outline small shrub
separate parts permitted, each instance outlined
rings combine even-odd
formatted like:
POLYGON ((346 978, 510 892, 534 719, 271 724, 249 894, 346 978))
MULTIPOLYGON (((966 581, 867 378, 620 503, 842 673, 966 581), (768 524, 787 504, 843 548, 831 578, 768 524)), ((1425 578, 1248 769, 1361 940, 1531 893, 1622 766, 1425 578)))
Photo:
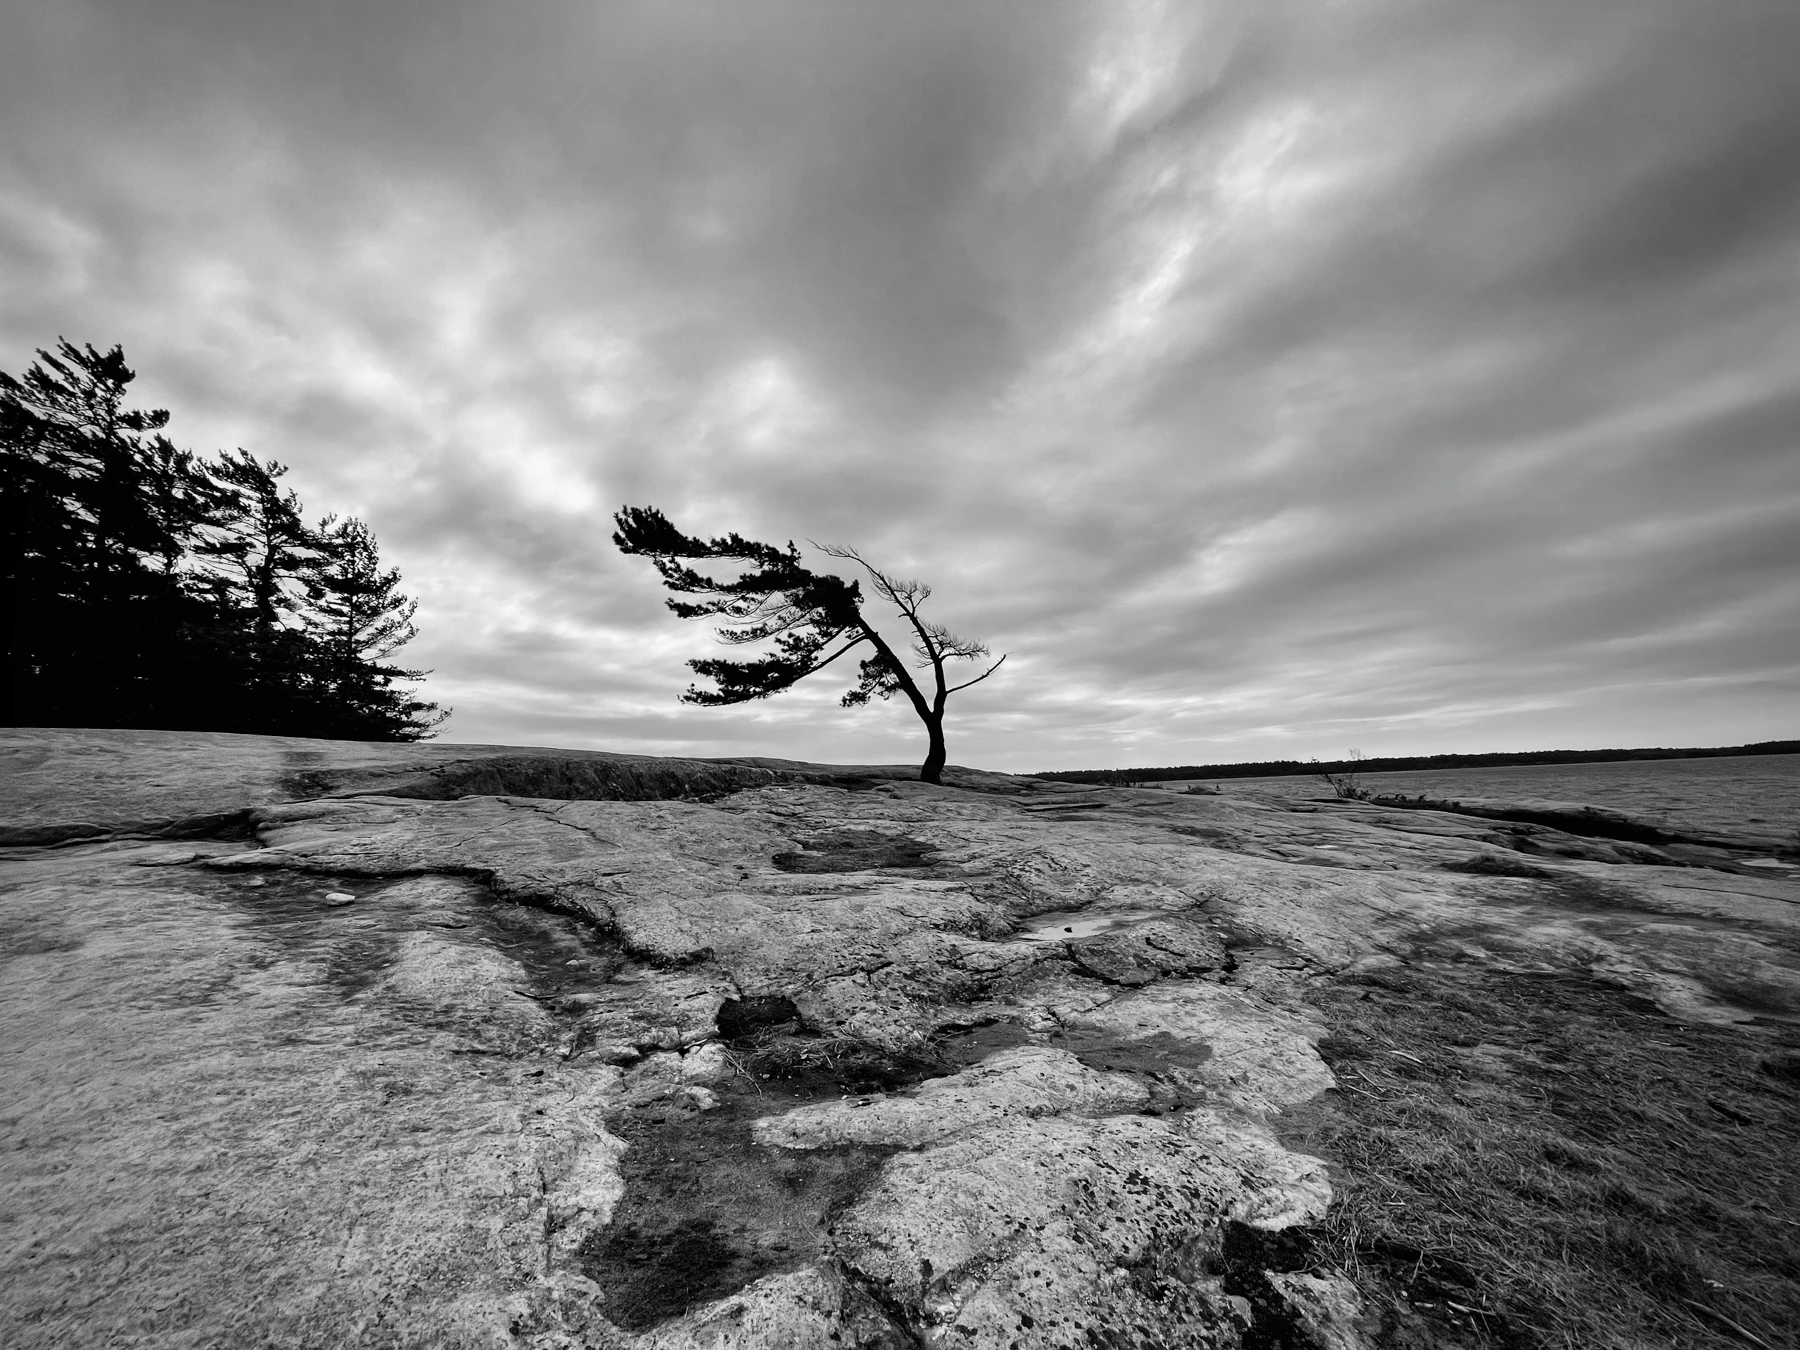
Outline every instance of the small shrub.
POLYGON ((1317 776, 1332 788, 1335 796, 1342 800, 1365 801, 1372 797, 1372 791, 1361 785, 1357 765, 1367 758, 1360 749, 1353 748, 1348 751, 1347 761, 1352 767, 1341 770, 1333 770, 1325 767, 1315 758, 1310 762, 1319 766, 1317 776))

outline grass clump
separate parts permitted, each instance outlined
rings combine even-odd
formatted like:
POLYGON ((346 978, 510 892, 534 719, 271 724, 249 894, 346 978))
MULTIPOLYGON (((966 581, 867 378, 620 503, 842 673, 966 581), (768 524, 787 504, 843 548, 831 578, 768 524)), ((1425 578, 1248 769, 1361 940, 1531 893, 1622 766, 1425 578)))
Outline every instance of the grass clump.
POLYGON ((1288 1120, 1289 1142, 1334 1162, 1339 1199, 1313 1236, 1319 1257, 1348 1271, 1370 1300, 1379 1347, 1545 1347, 1624 1350, 1649 1346, 1792 1347, 1800 1319, 1800 1087, 1758 1068, 1785 1038, 1775 1026, 1717 1027, 1676 1023, 1642 1000, 1582 975, 1530 975, 1469 968, 1414 966, 1323 987, 1314 994, 1316 1010, 1332 1031, 1319 1047, 1339 1078, 1339 1090, 1288 1120))

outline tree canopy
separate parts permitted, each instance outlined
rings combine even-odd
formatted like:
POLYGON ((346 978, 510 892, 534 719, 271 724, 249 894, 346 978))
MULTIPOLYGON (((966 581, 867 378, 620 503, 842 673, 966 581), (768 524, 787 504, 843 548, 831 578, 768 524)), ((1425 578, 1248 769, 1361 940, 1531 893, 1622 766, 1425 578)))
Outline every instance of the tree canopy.
POLYGON ((627 555, 649 557, 672 596, 666 606, 681 618, 717 620, 716 637, 730 647, 772 642, 773 651, 749 659, 697 658, 687 664, 712 687, 690 684, 681 701, 708 706, 736 704, 776 695, 860 647, 870 653, 860 659, 856 684, 841 697, 842 707, 862 706, 873 697, 903 696, 926 727, 929 747, 919 775, 924 782, 939 783, 946 758, 944 715, 949 695, 985 680, 1005 661, 1004 655, 975 677, 953 685, 947 672, 951 661, 980 659, 990 654, 986 644, 964 640, 922 616, 920 609, 932 592, 923 582, 900 579, 873 566, 853 547, 817 546, 826 556, 858 564, 880 597, 894 606, 909 628, 912 669, 864 615, 860 582, 808 569, 793 541, 782 547, 747 539, 735 533, 707 540, 682 533, 657 507, 627 507, 616 513, 614 543, 627 555), (719 579, 693 566, 710 562, 742 564, 736 576, 719 579))
POLYGON ((398 573, 381 569, 375 537, 359 522, 330 518, 309 527, 299 497, 281 483, 285 466, 238 450, 209 461, 177 447, 162 434, 170 414, 126 406, 134 373, 117 346, 105 352, 63 341, 18 378, 0 371, 0 502, 6 528, 0 579, 6 611, 6 719, 9 724, 214 730, 381 740, 413 740, 428 736, 445 715, 401 685, 425 674, 386 663, 413 634, 413 603, 398 592, 398 573))

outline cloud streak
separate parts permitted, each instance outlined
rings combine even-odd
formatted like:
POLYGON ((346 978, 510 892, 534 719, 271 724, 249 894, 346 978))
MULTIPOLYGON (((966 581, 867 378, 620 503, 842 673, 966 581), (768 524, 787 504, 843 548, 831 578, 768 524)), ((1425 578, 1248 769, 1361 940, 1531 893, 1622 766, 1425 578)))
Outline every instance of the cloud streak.
POLYGON ((309 505, 366 517, 422 602, 412 661, 431 666, 456 739, 847 759, 909 759, 916 737, 902 708, 839 712, 827 687, 732 711, 674 704, 707 638, 664 613, 650 575, 609 546, 611 509, 655 502, 687 529, 842 542, 935 585, 938 617, 1014 656, 952 716, 952 759, 1008 768, 1559 745, 1717 743, 1795 734, 1800 598, 1792 541, 1800 522, 1799 101, 1787 66, 1800 26, 1790 4, 1618 0, 1460 8, 1427 4, 998 4, 250 5, 49 0, 11 19, 0 71, 0 367, 17 370, 56 335, 124 346, 182 441, 202 449, 240 444, 288 462, 309 505))

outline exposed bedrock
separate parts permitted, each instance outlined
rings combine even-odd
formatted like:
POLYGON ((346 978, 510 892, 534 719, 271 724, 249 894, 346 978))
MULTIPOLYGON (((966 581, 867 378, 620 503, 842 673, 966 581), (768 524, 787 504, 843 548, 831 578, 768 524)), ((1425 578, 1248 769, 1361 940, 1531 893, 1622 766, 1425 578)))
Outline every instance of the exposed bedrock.
POLYGON ((1284 1119, 1335 1090, 1309 992, 1382 967, 1482 967, 1580 975, 1633 989, 1674 1017, 1728 1024, 1800 1014, 1800 886, 1790 873, 1593 860, 1510 848, 1488 819, 1424 810, 1300 810, 1248 798, 1080 788, 964 772, 943 788, 905 780, 900 771, 748 761, 662 761, 487 747, 389 747, 148 733, 8 732, 10 839, 3 865, 0 977, 9 1126, 0 1227, 7 1290, 0 1341, 22 1347, 104 1343, 531 1347, 1360 1346, 1367 1331, 1345 1271, 1275 1261, 1274 1236, 1316 1223, 1333 1201, 1330 1167, 1284 1144, 1284 1119))
MULTIPOLYGON (((95 731, 60 728, 7 729, 0 744, 0 845, 43 845, 120 836, 207 837, 242 828, 246 809, 276 801, 370 794, 437 800, 473 795, 512 795, 555 800, 626 800, 702 798, 779 782, 816 782, 858 786, 911 773, 901 766, 833 766, 767 758, 676 759, 595 751, 529 750, 504 746, 327 742, 297 738, 149 730, 95 731)), ((1005 776, 951 766, 947 782, 1003 786, 1005 776)))

